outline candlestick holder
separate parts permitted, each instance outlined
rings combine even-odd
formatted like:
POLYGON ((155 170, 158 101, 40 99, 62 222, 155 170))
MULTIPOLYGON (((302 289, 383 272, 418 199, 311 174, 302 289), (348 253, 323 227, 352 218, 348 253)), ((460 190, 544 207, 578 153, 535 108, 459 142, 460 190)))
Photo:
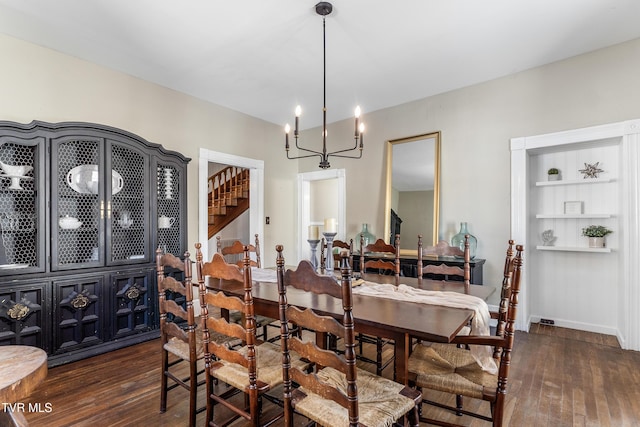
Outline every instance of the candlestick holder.
POLYGON ((334 267, 333 248, 333 241, 338 232, 322 232, 323 236, 325 237, 327 249, 326 252, 326 269, 328 272, 328 274, 333 274, 334 267))
POLYGON ((314 269, 314 271, 317 271, 318 263, 316 255, 317 250, 317 246, 320 241, 319 239, 310 239, 306 241, 309 243, 311 250, 311 254, 310 261, 314 269))

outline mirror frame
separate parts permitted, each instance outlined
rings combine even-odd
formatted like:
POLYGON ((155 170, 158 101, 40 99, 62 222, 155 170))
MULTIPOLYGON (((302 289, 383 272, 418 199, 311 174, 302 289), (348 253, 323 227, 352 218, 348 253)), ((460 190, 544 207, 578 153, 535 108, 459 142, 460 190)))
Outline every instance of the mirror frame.
MULTIPOLYGON (((433 204, 434 208, 433 215, 433 240, 432 245, 436 245, 439 235, 440 191, 440 175, 441 161, 440 157, 441 151, 441 131, 434 132, 397 139, 387 141, 386 148, 386 187, 384 225, 386 243, 393 244, 387 241, 390 239, 391 201, 392 191, 392 177, 393 149, 394 145, 416 141, 424 139, 435 139, 434 168, 434 197, 433 204)), ((423 242, 428 245, 430 242, 423 242)))

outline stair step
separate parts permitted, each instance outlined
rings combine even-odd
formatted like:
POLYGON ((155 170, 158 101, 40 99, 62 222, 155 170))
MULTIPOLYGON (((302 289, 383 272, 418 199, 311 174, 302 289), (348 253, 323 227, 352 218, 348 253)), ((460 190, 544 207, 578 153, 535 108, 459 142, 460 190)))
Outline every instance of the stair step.
POLYGON ((226 215, 227 207, 225 206, 215 206, 209 208, 209 215, 226 215))
POLYGON ((210 188, 215 187, 213 191, 208 194, 208 207, 209 236, 210 238, 231 222, 249 208, 250 180, 249 181, 250 173, 248 169, 232 171, 233 167, 228 167, 209 178, 210 188))
POLYGON ((224 205, 227 206, 237 206, 238 204, 238 199, 234 197, 227 197, 223 202, 224 205))

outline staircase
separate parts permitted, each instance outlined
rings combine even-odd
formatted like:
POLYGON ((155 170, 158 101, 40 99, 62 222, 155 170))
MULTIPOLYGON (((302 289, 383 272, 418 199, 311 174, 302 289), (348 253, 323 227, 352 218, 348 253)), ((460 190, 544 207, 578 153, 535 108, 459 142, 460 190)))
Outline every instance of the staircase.
POLYGON ((208 178, 208 237, 210 239, 221 230, 249 208, 249 204, 250 170, 234 166, 227 166, 227 167, 208 178))

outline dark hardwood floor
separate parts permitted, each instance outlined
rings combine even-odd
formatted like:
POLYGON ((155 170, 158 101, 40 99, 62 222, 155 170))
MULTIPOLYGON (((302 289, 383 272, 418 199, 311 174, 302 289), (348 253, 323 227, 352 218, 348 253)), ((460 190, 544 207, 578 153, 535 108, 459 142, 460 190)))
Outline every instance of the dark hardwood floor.
MULTIPOLYGON (((513 427, 544 426, 596 426, 601 427, 640 426, 640 352, 621 350, 614 339, 604 336, 535 324, 531 329, 533 333, 517 333, 507 397, 505 425, 513 427)), ((32 427, 173 426, 186 426, 188 394, 180 388, 170 392, 167 413, 159 414, 159 400, 160 362, 158 350, 159 342, 156 340, 51 369, 47 379, 25 403, 39 403, 43 410, 48 402, 52 411, 24 414, 32 427)), ((452 421, 467 426, 489 426, 486 422, 470 418, 446 414, 452 421)), ((489 408, 486 403, 466 399, 465 406, 489 408)), ((204 413, 198 416, 198 425, 204 425, 204 413)), ((265 408, 269 411, 278 409, 266 403, 265 408)), ((426 411, 443 411, 424 406, 426 411)), ((242 426, 247 424, 237 423, 233 426, 242 426)))

